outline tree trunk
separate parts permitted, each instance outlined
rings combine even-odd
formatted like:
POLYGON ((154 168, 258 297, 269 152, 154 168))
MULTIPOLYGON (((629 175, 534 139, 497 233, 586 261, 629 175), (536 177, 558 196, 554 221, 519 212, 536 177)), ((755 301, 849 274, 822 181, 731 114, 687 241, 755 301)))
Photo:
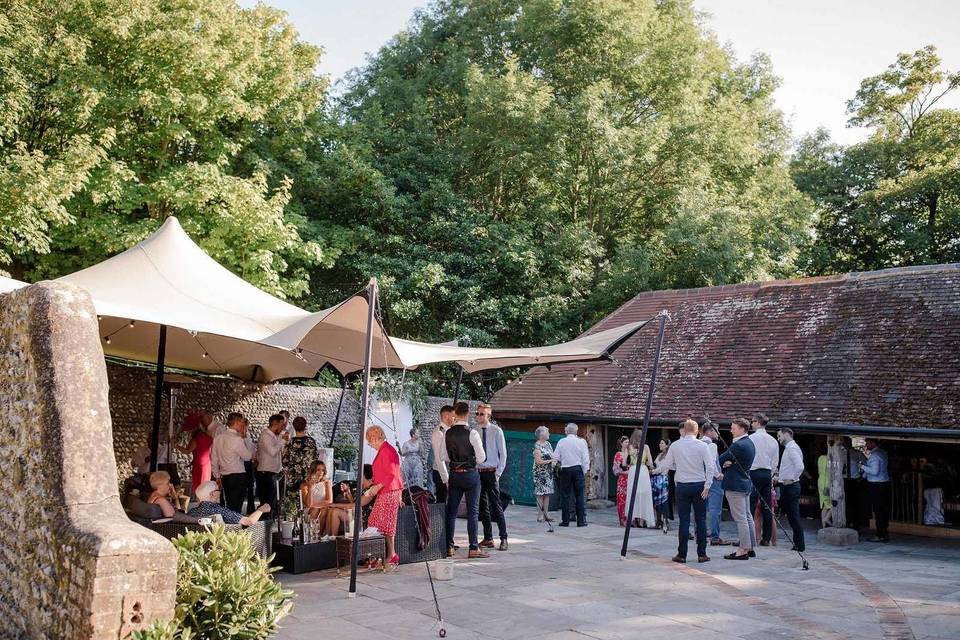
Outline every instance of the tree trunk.
POLYGON ((603 428, 596 425, 589 425, 584 428, 586 432, 583 436, 587 442, 590 455, 590 469, 587 475, 585 493, 587 499, 607 499, 607 468, 603 432, 603 428))

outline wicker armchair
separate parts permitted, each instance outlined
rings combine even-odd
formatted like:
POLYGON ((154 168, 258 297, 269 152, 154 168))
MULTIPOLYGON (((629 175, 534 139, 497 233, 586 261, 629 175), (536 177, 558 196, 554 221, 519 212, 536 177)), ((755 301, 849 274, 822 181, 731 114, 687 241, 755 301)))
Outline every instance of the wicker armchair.
POLYGON ((401 564, 405 564, 438 559, 444 554, 446 541, 445 510, 446 505, 442 503, 431 503, 430 508, 430 541, 426 548, 422 550, 417 549, 418 536, 415 509, 411 506, 402 507, 398 515, 397 530, 395 538, 395 547, 401 564))
MULTIPOLYGON (((269 533, 270 521, 259 521, 248 527, 237 524, 229 524, 221 525, 230 530, 242 531, 249 536, 254 549, 258 555, 266 559, 272 554, 272 537, 269 533)), ((203 531, 205 526, 197 524, 168 522, 164 523, 146 522, 136 519, 141 524, 157 532, 166 538, 171 539, 188 531, 203 531)))

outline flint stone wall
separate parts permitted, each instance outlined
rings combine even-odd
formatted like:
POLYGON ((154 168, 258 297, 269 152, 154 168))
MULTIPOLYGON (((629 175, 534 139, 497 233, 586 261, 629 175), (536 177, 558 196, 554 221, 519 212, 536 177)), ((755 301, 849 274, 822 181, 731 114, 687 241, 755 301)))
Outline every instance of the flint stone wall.
MULTIPOLYGON (((270 416, 285 408, 291 412, 291 417, 302 416, 307 420, 308 434, 315 438, 320 446, 328 446, 341 393, 341 389, 283 384, 257 384, 204 376, 195 376, 197 382, 180 385, 174 417, 175 429, 179 427, 188 413, 194 409, 209 411, 223 421, 228 413, 236 411, 244 414, 250 421, 254 441, 266 425, 270 416)), ((107 368, 110 384, 110 410, 114 427, 113 438, 120 481, 132 473, 131 457, 148 443, 153 413, 155 374, 146 368, 109 363, 107 368)), ((359 397, 349 388, 345 393, 337 430, 337 440, 341 433, 348 435, 353 443, 357 441, 359 424, 359 397)), ((451 402, 450 398, 427 397, 423 413, 417 423, 424 437, 421 452, 425 463, 429 453, 429 435, 438 422, 439 408, 451 402)), ((167 434, 169 413, 169 388, 165 384, 161 416, 161 435, 167 434)), ((190 478, 190 455, 176 454, 181 478, 190 478)))
POLYGON ((128 520, 121 507, 113 472, 115 465, 107 398, 107 377, 97 331, 96 316, 88 294, 70 285, 42 283, 0 296, 0 487, 0 509, 4 515, 0 536, 0 637, 42 639, 120 638, 158 618, 172 618, 175 596, 177 556, 173 546, 162 537, 128 520))

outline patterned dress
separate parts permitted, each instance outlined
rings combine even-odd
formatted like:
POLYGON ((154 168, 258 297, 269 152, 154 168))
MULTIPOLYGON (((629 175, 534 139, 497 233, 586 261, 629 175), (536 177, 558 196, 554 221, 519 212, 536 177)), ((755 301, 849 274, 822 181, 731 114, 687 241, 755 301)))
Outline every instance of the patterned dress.
POLYGON ((619 451, 614 455, 613 466, 613 471, 617 477, 616 500, 618 515, 621 527, 626 525, 626 505, 628 472, 622 468, 628 466, 624 460, 623 453, 619 451))
POLYGON ((292 437, 289 442, 284 448, 282 456, 282 462, 284 469, 286 487, 298 487, 306 480, 311 464, 318 459, 318 449, 316 441, 310 436, 292 437))
MULTIPOLYGON (((669 493, 669 475, 665 473, 651 475, 651 485, 654 510, 659 514, 666 516, 668 511, 669 493)), ((657 464, 662 460, 663 454, 659 454, 657 464)))
MULTIPOLYGON (((534 460, 533 467, 534 494, 538 496, 543 495, 550 495, 554 493, 554 473, 552 464, 537 464, 534 460)), ((553 451, 552 446, 549 441, 541 443, 537 441, 534 445, 534 450, 539 451, 542 459, 550 461, 553 457, 553 451)))

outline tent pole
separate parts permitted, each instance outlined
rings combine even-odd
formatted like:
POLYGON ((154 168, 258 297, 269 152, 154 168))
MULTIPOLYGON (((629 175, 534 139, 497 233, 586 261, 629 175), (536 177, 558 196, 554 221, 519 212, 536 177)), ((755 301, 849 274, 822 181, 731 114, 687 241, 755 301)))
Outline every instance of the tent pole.
POLYGON ((452 404, 456 405, 458 398, 459 390, 463 376, 464 370, 462 366, 459 366, 459 371, 457 379, 455 384, 452 404))
POLYGON ((164 367, 166 343, 167 325, 160 325, 160 329, 157 360, 154 407, 154 411, 150 444, 150 471, 157 471, 160 425, 160 418, 164 377, 164 367))
POLYGON ((341 413, 342 406, 347 385, 347 376, 345 373, 342 377, 342 387, 334 422, 332 429, 328 447, 333 448, 335 438, 341 413))
MULTIPOLYGON (((348 597, 355 597, 358 565, 358 551, 360 530, 362 526, 362 508, 361 503, 363 475, 363 463, 365 439, 365 430, 369 399, 369 392, 373 336, 373 326, 378 295, 378 284, 376 278, 371 278, 367 289, 368 309, 367 330, 364 361, 363 378, 358 440, 357 463, 357 485, 355 493, 354 520, 351 561, 351 570, 348 597)), ((386 563, 391 559, 385 558, 386 563)))
MULTIPOLYGON (((642 426, 638 455, 637 466, 643 463, 643 452, 650 420, 653 396, 660 358, 666 320, 668 316, 664 310, 659 315, 659 326, 654 358, 642 426)), ((621 551, 621 559, 625 558, 627 551, 629 537, 633 516, 635 499, 629 500, 629 504, 621 551)), ((628 497, 637 495, 640 473, 634 473, 632 492, 628 493, 628 497)))

